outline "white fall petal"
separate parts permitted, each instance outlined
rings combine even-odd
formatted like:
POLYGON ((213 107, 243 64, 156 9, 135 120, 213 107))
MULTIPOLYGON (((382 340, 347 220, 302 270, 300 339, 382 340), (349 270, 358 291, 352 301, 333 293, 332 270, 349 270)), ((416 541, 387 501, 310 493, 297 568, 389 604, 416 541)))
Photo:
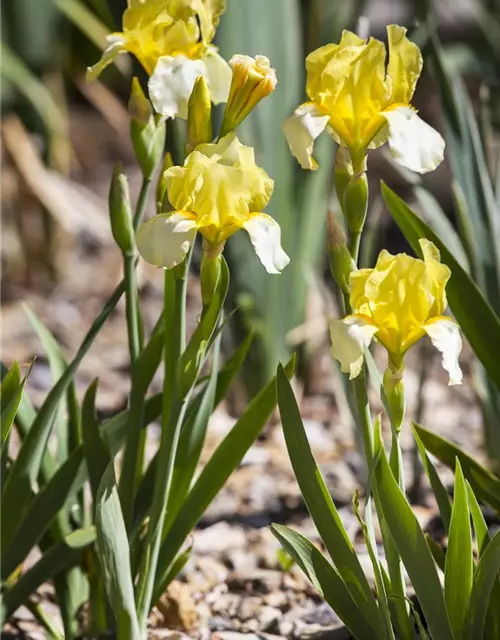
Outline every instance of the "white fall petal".
POLYGON ((148 83, 149 95, 156 112, 168 118, 179 117, 187 120, 188 110, 188 102, 197 77, 201 75, 206 75, 206 68, 203 60, 193 60, 183 55, 176 56, 163 56, 158 60, 153 74, 150 78, 148 83))
POLYGON ((356 378, 360 373, 362 368, 364 357, 364 352, 371 342, 378 329, 377 327, 368 323, 361 318, 354 316, 348 316, 341 320, 332 320, 330 323, 330 334, 332 343, 331 352, 332 356, 339 361, 341 367, 341 371, 349 374, 350 379, 356 378))
POLYGON ((259 214, 253 216, 243 224, 243 228, 248 232, 252 244, 258 257, 269 274, 278 274, 286 267, 290 260, 288 256, 281 247, 281 231, 278 223, 271 217, 265 214, 259 214))
POLYGON ((156 266, 170 269, 183 262, 196 235, 196 222, 187 218, 183 213, 178 212, 171 214, 158 214, 141 226, 137 234, 137 243, 138 251, 145 261, 156 266))
POLYGON ((459 357, 462 346, 462 341, 458 325, 453 320, 446 318, 442 318, 423 327, 435 347, 442 355, 442 365, 449 375, 449 385, 456 385, 462 383, 462 372, 459 365, 459 357))
POLYGON ((114 61, 118 54, 125 52, 125 40, 123 36, 119 35, 108 35, 106 39, 109 43, 107 47, 104 51, 100 60, 95 65, 87 68, 87 81, 90 82, 98 78, 104 69, 114 61))
POLYGON ((298 161, 303 169, 315 170, 318 166, 316 162, 312 156, 315 140, 325 129, 329 120, 329 116, 323 114, 313 103, 304 103, 297 108, 292 116, 286 119, 283 125, 283 131, 288 142, 291 152, 298 161))
POLYGON ((397 162, 406 168, 422 174, 434 170, 442 162, 444 155, 445 142, 440 134, 418 116, 415 110, 410 107, 401 107, 382 113, 388 124, 389 133, 388 142, 392 155, 397 162))
POLYGON ((232 77, 232 72, 230 67, 226 60, 220 56, 214 48, 210 47, 203 61, 205 65, 205 71, 204 76, 208 86, 211 100, 214 104, 218 104, 227 102, 229 94, 232 77))

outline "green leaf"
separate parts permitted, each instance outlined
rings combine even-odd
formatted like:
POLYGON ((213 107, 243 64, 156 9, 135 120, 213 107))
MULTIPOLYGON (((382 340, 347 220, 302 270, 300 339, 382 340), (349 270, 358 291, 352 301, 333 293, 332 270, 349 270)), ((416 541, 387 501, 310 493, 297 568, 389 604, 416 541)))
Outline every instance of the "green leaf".
MULTIPOLYGON (((500 532, 497 532, 484 551, 477 565, 465 624, 464 634, 463 636, 464 640, 475 640, 483 637, 484 629, 491 593, 500 569, 500 532)), ((496 610, 498 614, 498 603, 495 603, 496 610)))
POLYGON ((311 582, 357 639, 362 640, 372 640, 374 636, 373 629, 366 621, 366 616, 364 611, 358 607, 344 581, 336 570, 307 538, 283 525, 273 524, 270 530, 280 543, 298 564, 311 582))
POLYGON ((8 619, 27 599, 30 595, 36 591, 40 585, 50 580, 57 574, 68 570, 81 562, 83 551, 96 540, 95 527, 81 529, 71 533, 47 550, 37 562, 25 572, 21 576, 14 586, 4 591, 1 614, 3 620, 8 619))
POLYGON ((39 474, 43 457, 61 398, 68 388, 82 360, 108 317, 116 306, 123 292, 123 282, 116 289, 103 309, 92 325, 85 337, 76 355, 56 385, 52 388, 37 414, 35 419, 25 438, 19 454, 11 468, 5 485, 3 489, 2 502, 0 510, 1 520, 0 524, 2 544, 6 545, 10 543, 12 536, 31 497, 32 488, 39 474))
POLYGON ((375 474, 378 487, 380 505, 392 537, 401 557, 412 583, 432 637, 442 640, 455 640, 449 620, 443 593, 434 561, 419 523, 393 475, 389 466, 385 453, 382 448, 379 461, 375 474))
POLYGON ((434 456, 453 471, 455 463, 455 458, 459 460, 465 477, 471 485, 477 497, 491 505, 493 508, 500 512, 500 479, 492 473, 487 470, 456 446, 450 442, 434 433, 425 429, 421 425, 414 424, 413 427, 428 452, 434 456))
POLYGON ((385 637, 383 620, 374 598, 369 584, 341 521, 334 503, 312 454, 293 391, 280 365, 278 369, 277 381, 278 402, 286 444, 294 472, 307 508, 329 553, 338 572, 346 584, 355 602, 366 617, 366 621, 373 630, 375 637, 385 637))
POLYGON ((426 533, 425 536, 428 545, 434 559, 437 565, 444 574, 445 567, 446 557, 445 553, 442 548, 437 542, 432 539, 428 533, 426 533))
POLYGON ((472 539, 469 510, 465 481, 460 464, 457 458, 455 470, 455 482, 454 499, 450 524, 448 546, 446 554, 444 581, 445 598, 447 609, 456 640, 462 640, 467 608, 472 587, 473 573, 473 562, 472 539))
POLYGON ((59 510, 63 508, 70 496, 74 495, 79 488, 79 483, 77 477, 81 467, 83 456, 81 450, 76 450, 58 470, 48 483, 32 499, 9 545, 2 545, 1 578, 5 581, 20 564, 25 561, 27 556, 52 523, 59 510))
MULTIPOLYGON (((25 305, 25 312, 31 324, 35 330, 48 358, 52 379, 53 386, 60 379, 67 367, 67 363, 63 355, 58 343, 52 334, 38 317, 25 305)), ((67 458, 68 452, 68 426, 63 403, 63 398, 61 398, 56 414, 54 429, 56 433, 57 449, 56 460, 60 464, 67 458)))
MULTIPOLYGON (((191 531, 231 474, 238 466, 246 453, 255 441, 271 414, 276 404, 276 383, 274 377, 268 384, 250 403, 244 413, 219 445, 204 467, 190 491, 161 547, 155 584, 153 602, 157 601, 166 585, 170 567, 176 555, 191 531)), ((286 375, 291 376, 294 370, 295 362, 293 357, 285 367, 286 375)))
POLYGON ((217 382, 217 374, 221 336, 219 335, 216 340, 214 348, 211 374, 205 388, 194 401, 191 407, 191 411, 188 411, 182 426, 172 482, 171 500, 167 506, 167 515, 164 525, 164 536, 170 527, 183 503, 188 492, 197 467, 204 443, 209 420, 212 414, 215 404, 215 397, 217 382))
POLYGON ((1 406, 1 415, 0 419, 1 427, 1 450, 3 453, 4 445, 8 440, 11 428, 17 413, 22 398, 25 385, 32 368, 33 364, 32 362, 25 377, 21 381, 19 365, 16 361, 11 369, 5 377, 0 390, 1 406))
POLYGON ((102 568, 106 589, 117 624, 117 635, 119 639, 128 640, 141 640, 135 605, 133 581, 130 564, 130 550, 127 535, 116 484, 113 462, 111 462, 103 475, 99 488, 96 500, 96 512, 95 516, 96 526, 98 555, 102 568))
POLYGON ((412 427, 415 439, 424 468, 438 505, 439 510, 446 532, 448 532, 450 524, 452 511, 451 504, 447 491, 441 481, 437 472, 428 455, 424 445, 419 435, 416 424, 412 422, 412 427))
MULTIPOLYGON (((490 537, 487 525, 478 502, 470 484, 466 481, 467 490, 470 509, 474 526, 478 557, 481 557, 490 541, 490 537)), ((493 586, 490 599, 490 603, 487 614, 485 636, 487 638, 495 638, 500 637, 500 617, 498 614, 498 603, 500 603, 500 578, 497 576, 493 586)))
POLYGON ((482 292, 448 249, 442 240, 407 206, 405 202, 382 182, 382 193, 387 206, 390 213, 417 255, 422 256, 421 248, 418 242, 419 238, 427 238, 435 244, 441 253, 441 261, 451 269, 451 276, 447 286, 447 295, 450 306, 462 330, 471 344, 475 353, 496 385, 500 388, 500 362, 497 356, 500 351, 500 320, 486 300, 482 292))
POLYGON ((98 381, 96 378, 89 387, 85 395, 82 406, 82 420, 83 450, 93 498, 95 504, 100 483, 105 472, 111 460, 108 449, 101 436, 95 409, 95 403, 98 381))

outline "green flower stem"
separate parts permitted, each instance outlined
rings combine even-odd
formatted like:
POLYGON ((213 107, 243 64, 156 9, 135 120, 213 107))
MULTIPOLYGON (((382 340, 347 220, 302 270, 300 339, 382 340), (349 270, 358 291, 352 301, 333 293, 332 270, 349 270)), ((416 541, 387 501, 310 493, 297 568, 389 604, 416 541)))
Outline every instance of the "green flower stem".
MULTIPOLYGON (((132 388, 130 398, 130 415, 127 440, 126 440, 122 470, 119 483, 119 491, 123 515, 127 531, 129 531, 132 523, 134 502, 136 489, 142 473, 145 446, 146 430, 140 428, 143 422, 144 400, 143 394, 136 392, 132 373, 132 388)), ((124 255, 124 268, 126 291, 126 316, 129 348, 132 371, 135 362, 142 348, 143 340, 143 328, 139 302, 137 279, 137 258, 133 255, 124 255)), ((152 182, 151 178, 144 177, 136 205, 133 222, 134 231, 137 231, 143 220, 152 182)))
POLYGON ((137 261, 135 255, 124 255, 124 269, 126 289, 125 291, 127 328, 130 358, 132 367, 140 352, 141 346, 140 313, 138 295, 136 268, 137 261))
POLYGON ((165 270, 164 310, 165 318, 165 334, 164 357, 165 368, 163 392, 162 429, 153 499, 147 536, 142 556, 137 597, 138 618, 141 629, 145 629, 151 604, 163 527, 171 487, 175 461, 181 428, 190 394, 182 399, 178 394, 176 375, 176 367, 185 342, 185 316, 187 273, 187 260, 177 269, 183 269, 175 274, 172 270, 165 270))
POLYGON ((135 232, 138 228, 142 224, 148 199, 152 181, 151 177, 144 177, 141 186, 140 192, 138 197, 137 204, 134 216, 133 225, 135 232))
POLYGON ((350 252, 353 259, 356 264, 358 263, 359 254, 362 231, 358 232, 350 232, 350 252))

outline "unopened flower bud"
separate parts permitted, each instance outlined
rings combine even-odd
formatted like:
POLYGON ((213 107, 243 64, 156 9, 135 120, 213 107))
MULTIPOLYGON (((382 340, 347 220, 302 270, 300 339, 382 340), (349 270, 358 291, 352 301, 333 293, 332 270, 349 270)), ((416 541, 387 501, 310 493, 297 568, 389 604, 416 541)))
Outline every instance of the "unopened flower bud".
POLYGON ((331 211, 328 211, 327 218, 327 230, 328 250, 330 269, 333 277, 344 294, 349 295, 349 278, 352 271, 356 269, 356 265, 347 247, 346 235, 342 226, 331 211))
POLYGON ((208 143, 212 141, 211 101, 208 86, 204 77, 201 74, 196 80, 188 104, 187 136, 186 153, 188 154, 199 145, 204 143, 208 143))
POLYGON ((368 202, 368 180, 365 172, 357 174, 354 174, 345 187, 343 194, 342 208, 349 230, 353 233, 361 233, 366 218, 368 202))
POLYGON ((115 241, 124 255, 129 255, 133 253, 135 249, 135 236, 133 228, 132 210, 130 200, 128 181, 122 167, 119 163, 114 170, 109 193, 109 210, 112 234, 115 241))
POLYGON ((383 390, 388 412, 390 415, 391 422, 396 432, 400 431, 405 412, 405 399, 403 375, 404 375, 404 364, 397 368, 390 363, 384 374, 383 381, 383 390))
POLYGON ((203 255, 201 263, 201 271, 200 275, 202 299, 204 308, 210 303, 220 279, 223 244, 214 246, 209 243, 204 239, 203 242, 203 255))
POLYGON ((229 96, 224 115, 221 134, 223 136, 237 128, 261 100, 273 92, 277 84, 276 71, 270 66, 270 62, 267 57, 259 55, 254 59, 245 55, 234 55, 229 62, 233 73, 229 96))
POLYGON ((129 102, 129 111, 131 118, 130 130, 134 151, 144 177, 150 179, 163 154, 166 135, 166 127, 159 117, 153 115, 152 108, 141 87, 138 79, 134 78, 132 84, 132 90, 129 102))

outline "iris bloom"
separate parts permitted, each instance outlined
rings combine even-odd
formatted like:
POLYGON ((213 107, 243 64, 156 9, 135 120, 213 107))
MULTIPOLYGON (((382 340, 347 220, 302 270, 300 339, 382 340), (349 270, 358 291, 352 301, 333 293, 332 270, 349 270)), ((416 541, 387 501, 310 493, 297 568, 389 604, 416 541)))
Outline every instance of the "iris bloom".
POLYGON ((339 44, 328 44, 312 52, 306 59, 307 79, 306 91, 310 101, 299 106, 291 117, 284 122, 284 131, 293 154, 304 169, 317 169, 317 164, 312 156, 314 141, 326 129, 336 142, 350 150, 353 163, 360 164, 369 148, 375 148, 387 142, 395 160, 406 168, 421 173, 434 170, 443 159, 444 142, 440 134, 422 120, 410 103, 423 65, 421 53, 417 45, 407 40, 405 28, 390 24, 387 28, 388 38, 389 61, 386 69, 386 50, 383 43, 373 38, 366 42, 352 32, 344 31, 339 44))
POLYGON ((281 232, 276 220, 261 212, 271 199, 274 183, 264 170, 256 165, 253 148, 242 145, 232 132, 215 144, 200 144, 187 158, 183 167, 175 166, 165 171, 168 199, 176 211, 157 215, 143 225, 138 234, 137 241, 139 252, 146 261, 159 267, 172 268, 183 261, 193 241, 198 230, 204 238, 204 250, 216 256, 221 252, 227 239, 241 228, 245 229, 261 262, 269 273, 279 273, 290 261, 281 246, 281 232))
POLYGON ((353 312, 343 320, 333 320, 330 327, 332 344, 331 353, 340 362, 342 371, 350 374, 351 379, 358 376, 362 368, 364 352, 374 337, 388 351, 390 368, 394 371, 402 369, 404 354, 420 339, 427 334, 436 348, 441 352, 443 368, 449 373, 449 385, 459 384, 463 378, 458 362, 462 344, 458 325, 449 317, 442 315, 447 305, 445 287, 450 275, 449 267, 440 263, 440 253, 430 241, 422 239, 420 243, 425 260, 416 259, 405 254, 392 255, 384 250, 380 254, 374 269, 362 269, 351 273, 350 280, 350 304, 353 312))
POLYGON ((123 16, 123 31, 108 36, 109 45, 98 63, 88 70, 88 77, 94 80, 121 52, 130 52, 137 58, 150 77, 149 84, 150 97, 157 112, 167 117, 187 117, 187 103, 197 77, 202 74, 208 83, 213 103, 226 102, 231 80, 231 71, 226 61, 217 53, 217 49, 211 44, 221 15, 225 9, 225 0, 128 0, 128 6, 123 16))

